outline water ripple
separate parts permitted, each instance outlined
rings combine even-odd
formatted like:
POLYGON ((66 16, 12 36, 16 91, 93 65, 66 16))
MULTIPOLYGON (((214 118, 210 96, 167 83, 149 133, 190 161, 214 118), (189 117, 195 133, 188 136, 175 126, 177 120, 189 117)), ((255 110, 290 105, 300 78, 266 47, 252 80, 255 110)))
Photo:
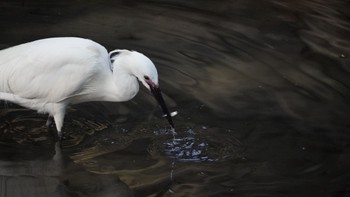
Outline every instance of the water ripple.
MULTIPOLYGON (((217 134, 223 132, 219 130, 221 129, 203 127, 199 129, 193 129, 189 128, 183 131, 178 132, 174 139, 171 138, 166 140, 156 141, 149 147, 149 152, 151 152, 153 156, 157 154, 165 155, 171 158, 173 158, 179 161, 192 161, 196 162, 215 161, 221 161, 229 159, 235 159, 241 156, 243 147, 242 146, 238 139, 236 139, 232 136, 229 138, 224 135, 217 134)), ((169 136, 171 132, 167 132, 167 136, 169 136)), ((227 133, 228 137, 230 135, 227 133)))

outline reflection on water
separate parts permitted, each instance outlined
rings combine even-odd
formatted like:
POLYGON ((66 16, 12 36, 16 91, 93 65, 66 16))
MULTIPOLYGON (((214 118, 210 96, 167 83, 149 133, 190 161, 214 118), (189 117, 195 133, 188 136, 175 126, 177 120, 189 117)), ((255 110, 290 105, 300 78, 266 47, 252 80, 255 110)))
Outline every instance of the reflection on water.
MULTIPOLYGON (((89 103, 71 106, 65 119, 63 148, 59 167, 55 167, 55 149, 52 135, 54 128, 47 129, 44 125, 47 117, 9 103, 1 103, 0 114, 0 148, 1 182, 0 189, 4 188, 9 177, 31 176, 25 179, 13 179, 13 185, 46 183, 41 186, 54 196, 89 194, 104 196, 119 191, 120 196, 128 196, 132 193, 136 196, 349 196, 350 192, 348 119, 350 91, 349 65, 350 41, 349 5, 346 1, 332 1, 318 0, 293 2, 284 0, 253 1, 249 0, 227 1, 181 1, 165 0, 143 1, 87 1, 59 1, 50 3, 39 0, 27 2, 17 0, 0 3, 1 48, 40 38, 56 36, 78 36, 90 38, 106 46, 109 50, 117 48, 128 48, 143 52, 153 60, 157 66, 165 99, 171 109, 180 112, 174 119, 177 134, 175 138, 148 91, 142 90, 132 101, 124 103, 89 103)), ((37 196, 45 196, 39 188, 37 196)), ((26 190, 29 195, 35 190, 26 190)), ((0 196, 5 194, 2 189, 0 196)))

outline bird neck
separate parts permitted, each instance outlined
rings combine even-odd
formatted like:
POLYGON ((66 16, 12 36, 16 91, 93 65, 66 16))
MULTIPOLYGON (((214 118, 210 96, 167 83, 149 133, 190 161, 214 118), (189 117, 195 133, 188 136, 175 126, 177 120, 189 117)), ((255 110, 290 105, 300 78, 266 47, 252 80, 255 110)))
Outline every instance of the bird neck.
POLYGON ((139 89, 139 84, 137 78, 125 69, 122 67, 116 66, 113 70, 113 82, 114 88, 114 93, 113 93, 116 97, 114 101, 126 101, 131 99, 138 93, 139 89))

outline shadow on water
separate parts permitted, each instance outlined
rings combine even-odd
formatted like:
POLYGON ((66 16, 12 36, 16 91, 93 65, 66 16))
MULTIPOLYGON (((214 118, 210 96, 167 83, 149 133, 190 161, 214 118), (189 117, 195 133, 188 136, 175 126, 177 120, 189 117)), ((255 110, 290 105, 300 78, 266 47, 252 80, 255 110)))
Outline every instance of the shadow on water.
POLYGON ((43 127, 47 117, 9 103, 1 103, 0 114, 0 134, 1 196, 21 196, 16 193, 8 193, 13 186, 31 185, 38 190, 22 189, 30 196, 45 196, 46 192, 56 196, 107 196, 111 194, 143 196, 350 196, 349 126, 350 70, 350 40, 349 3, 341 0, 332 2, 321 0, 291 2, 285 0, 245 1, 178 1, 166 0, 144 1, 87 1, 83 3, 77 0, 48 2, 38 0, 29 2, 17 0, 2 2, 0 6, 1 48, 44 37, 61 36, 77 36, 91 38, 110 49, 121 48, 133 49, 144 53, 154 61, 160 74, 160 83, 169 107, 180 112, 174 119, 177 134, 174 140, 172 133, 151 96, 144 89, 131 101, 124 103, 88 103, 72 106, 69 110, 65 120, 62 158, 57 162, 51 158, 55 155, 55 147, 47 128, 43 127))

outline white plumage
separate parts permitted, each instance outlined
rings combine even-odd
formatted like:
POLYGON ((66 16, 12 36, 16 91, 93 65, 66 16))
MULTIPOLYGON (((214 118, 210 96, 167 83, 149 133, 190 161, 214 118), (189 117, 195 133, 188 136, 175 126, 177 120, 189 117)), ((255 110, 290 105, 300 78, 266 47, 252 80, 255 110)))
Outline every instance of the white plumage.
POLYGON ((109 55, 105 48, 99 44, 90 40, 81 38, 48 38, 19 45, 6 49, 0 51, 0 99, 7 100, 28 108, 36 110, 40 113, 47 113, 54 118, 59 137, 61 137, 61 130, 67 105, 72 104, 90 101, 112 101, 117 102, 130 100, 136 95, 139 89, 139 85, 137 79, 148 89, 153 93, 159 102, 171 125, 173 125, 171 119, 159 90, 157 70, 151 60, 142 54, 134 51, 122 50, 118 50, 112 51, 109 55))

